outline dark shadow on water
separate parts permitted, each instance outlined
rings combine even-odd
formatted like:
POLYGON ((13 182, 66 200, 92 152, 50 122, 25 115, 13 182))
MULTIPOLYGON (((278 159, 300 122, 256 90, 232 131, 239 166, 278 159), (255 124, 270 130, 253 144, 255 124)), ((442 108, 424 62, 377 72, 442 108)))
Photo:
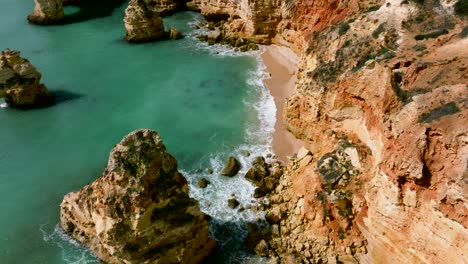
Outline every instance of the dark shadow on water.
POLYGON ((60 24, 69 24, 82 22, 97 18, 99 18, 111 16, 114 9, 119 8, 127 0, 81 0, 76 3, 72 3, 67 6, 72 6, 77 7, 80 9, 79 11, 69 15, 65 15, 63 22, 60 24))
POLYGON ((85 96, 84 95, 64 90, 53 90, 52 92, 54 93, 55 97, 55 104, 58 104, 73 100, 76 100, 81 98, 85 96))
POLYGON ((206 259, 203 263, 208 264, 241 264, 246 263, 246 260, 255 259, 254 263, 267 263, 266 259, 262 259, 254 255, 253 249, 259 242, 270 234, 270 230, 269 225, 265 222, 247 222, 243 221, 231 222, 222 222, 215 219, 210 219, 210 234, 218 243, 218 247, 214 253, 206 259))
POLYGON ((45 103, 41 105, 37 105, 32 107, 29 106, 25 107, 8 107, 7 109, 12 110, 10 109, 21 110, 34 110, 47 108, 56 106, 56 105, 70 101, 79 99, 85 96, 82 94, 72 92, 64 90, 51 90, 51 91, 54 95, 54 99, 50 100, 49 100, 45 103))

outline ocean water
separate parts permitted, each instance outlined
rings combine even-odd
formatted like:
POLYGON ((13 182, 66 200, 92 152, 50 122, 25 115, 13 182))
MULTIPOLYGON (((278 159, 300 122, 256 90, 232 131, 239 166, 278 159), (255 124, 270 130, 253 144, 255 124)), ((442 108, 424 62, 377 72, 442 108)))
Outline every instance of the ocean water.
POLYGON ((97 178, 105 168, 110 150, 124 135, 137 128, 152 128, 160 133, 170 153, 178 159, 180 168, 189 181, 191 196, 199 200, 203 211, 214 217, 213 234, 224 244, 215 261, 229 263, 235 258, 241 262, 248 257, 229 247, 229 240, 216 235, 219 226, 239 226, 262 216, 247 210, 241 213, 227 207, 227 199, 236 196, 243 206, 258 203, 252 198, 253 186, 241 177, 227 178, 219 175, 224 160, 230 155, 236 155, 243 164, 242 174, 255 155, 265 155, 271 152, 270 144, 275 120, 275 109, 273 100, 262 83, 264 69, 256 54, 239 54, 226 47, 209 46, 196 40, 194 26, 201 18, 197 13, 181 13, 164 19, 167 27, 174 26, 188 36, 181 41, 163 41, 132 46, 124 41, 123 18, 125 3, 112 5, 105 2, 100 6, 66 7, 69 24, 57 26, 30 26, 24 18, 34 9, 32 0, 0 0, 0 49, 8 48, 17 49, 36 66, 43 76, 42 82, 58 95, 59 103, 53 107, 24 111, 9 108, 0 100, 0 263, 98 263, 91 253, 68 238, 59 227, 59 204, 66 193, 78 189, 97 178), (197 188, 197 182, 203 176, 213 183, 203 190, 197 188), (206 174, 207 167, 215 170, 213 174, 206 174), (253 153, 248 158, 244 154, 245 150, 253 153))

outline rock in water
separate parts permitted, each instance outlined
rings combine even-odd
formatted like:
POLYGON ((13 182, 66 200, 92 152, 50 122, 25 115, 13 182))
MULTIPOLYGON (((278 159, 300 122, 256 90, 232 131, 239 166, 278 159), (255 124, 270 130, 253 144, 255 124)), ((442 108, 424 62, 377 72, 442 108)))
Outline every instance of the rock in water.
POLYGON ((233 209, 239 206, 240 203, 235 199, 233 198, 231 199, 229 199, 228 202, 228 206, 232 209, 233 209))
POLYGON ((86 245, 105 263, 199 263, 213 251, 217 243, 208 236, 209 230, 207 218, 200 210, 197 201, 188 197, 188 186, 186 180, 177 170, 177 161, 167 152, 159 135, 152 130, 142 129, 129 134, 111 151, 107 167, 102 176, 79 191, 66 194, 61 204, 61 224, 64 230, 80 242, 86 245))
POLYGON ((43 25, 60 23, 64 17, 64 10, 62 0, 35 0, 35 7, 34 12, 28 15, 27 19, 30 23, 43 25))
POLYGON ((240 169, 240 164, 238 160, 234 157, 230 156, 232 157, 229 157, 226 164, 221 173, 222 175, 231 177, 236 175, 240 169))
POLYGON ((177 40, 182 38, 183 36, 181 32, 174 28, 171 28, 169 32, 169 38, 172 40, 177 40))
POLYGON ((54 104, 55 100, 53 95, 44 85, 40 83, 41 75, 36 69, 28 60, 20 57, 20 51, 6 49, 0 53, 0 98, 3 97, 9 106, 17 108, 27 108, 45 106, 54 104))
POLYGON ((203 178, 199 180, 198 183, 199 187, 202 188, 206 188, 208 185, 209 183, 210 185, 210 181, 206 180, 208 179, 203 178))
POLYGON ((144 0, 131 0, 128 5, 127 9, 125 11, 125 15, 124 19, 125 27, 126 32, 125 39, 130 42, 146 42, 161 38, 165 36, 163 20, 155 13, 150 10, 144 0))

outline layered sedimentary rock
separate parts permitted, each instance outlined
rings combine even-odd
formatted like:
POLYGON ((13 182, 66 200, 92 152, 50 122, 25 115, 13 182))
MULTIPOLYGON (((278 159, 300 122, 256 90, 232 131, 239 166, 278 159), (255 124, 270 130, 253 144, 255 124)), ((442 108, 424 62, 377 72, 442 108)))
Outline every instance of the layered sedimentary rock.
POLYGON ((162 19, 154 12, 149 9, 147 3, 143 0, 131 0, 128 5, 127 9, 125 11, 124 23, 126 32, 125 39, 130 42, 145 42, 154 40, 165 36, 164 25, 162 19))
POLYGON ((41 75, 36 69, 28 60, 20 57, 20 51, 6 49, 0 53, 0 98, 3 97, 9 106, 19 108, 27 108, 45 106, 53 104, 55 100, 53 94, 44 86, 46 85, 40 83, 41 75))
POLYGON ((468 235, 467 159, 468 153, 467 103, 468 98, 467 75, 468 58, 465 19, 453 15, 450 5, 436 1, 413 2, 387 1, 371 1, 354 8, 351 1, 294 1, 288 18, 292 30, 310 40, 299 44, 304 46, 295 93, 287 100, 284 117, 290 131, 304 142, 311 153, 292 160, 275 191, 269 195, 272 206, 266 214, 272 225, 271 236, 259 247, 285 262, 296 263, 302 262, 387 263, 463 263, 468 257, 468 247, 465 242, 468 235), (308 18, 304 13, 309 7, 316 11, 308 18), (329 12, 331 2, 339 8, 329 12))
POLYGON ((227 22, 223 24, 223 30, 228 38, 234 36, 241 37, 257 43, 269 44, 272 38, 276 33, 277 26, 281 19, 281 10, 282 0, 250 1, 230 1, 208 0, 194 0, 187 3, 187 6, 192 9, 200 10, 207 20, 216 22, 224 20, 227 22))
POLYGON ((86 245, 105 263, 199 263, 212 252, 217 243, 208 237, 208 224, 205 216, 200 210, 197 202, 188 196, 188 186, 184 177, 178 172, 176 160, 167 151, 157 132, 142 128, 129 134, 111 151, 107 167, 102 176, 79 191, 66 194, 61 205, 61 224, 64 230, 80 242, 86 245))
POLYGON ((35 7, 33 13, 27 16, 28 21, 34 24, 55 24, 59 23, 63 20, 64 16, 64 11, 63 7, 62 0, 35 0, 35 7))
POLYGON ((157 13, 161 16, 164 16, 172 14, 175 12, 184 10, 186 8, 186 4, 187 0, 149 0, 148 3, 150 9, 157 13))

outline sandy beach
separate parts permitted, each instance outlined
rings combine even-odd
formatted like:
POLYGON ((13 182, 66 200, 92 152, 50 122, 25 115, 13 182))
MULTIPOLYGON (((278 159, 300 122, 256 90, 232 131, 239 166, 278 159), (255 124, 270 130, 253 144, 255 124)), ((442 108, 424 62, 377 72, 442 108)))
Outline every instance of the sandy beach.
POLYGON ((276 120, 275 129, 272 146, 276 156, 280 160, 286 162, 288 157, 292 156, 302 146, 302 142, 298 140, 285 128, 283 120, 283 111, 285 100, 293 91, 296 79, 296 74, 298 59, 296 55, 288 48, 275 45, 265 46, 265 50, 261 56, 262 60, 266 67, 267 71, 270 75, 269 79, 264 80, 265 85, 269 88, 270 92, 274 98, 277 110, 276 113, 276 120))

